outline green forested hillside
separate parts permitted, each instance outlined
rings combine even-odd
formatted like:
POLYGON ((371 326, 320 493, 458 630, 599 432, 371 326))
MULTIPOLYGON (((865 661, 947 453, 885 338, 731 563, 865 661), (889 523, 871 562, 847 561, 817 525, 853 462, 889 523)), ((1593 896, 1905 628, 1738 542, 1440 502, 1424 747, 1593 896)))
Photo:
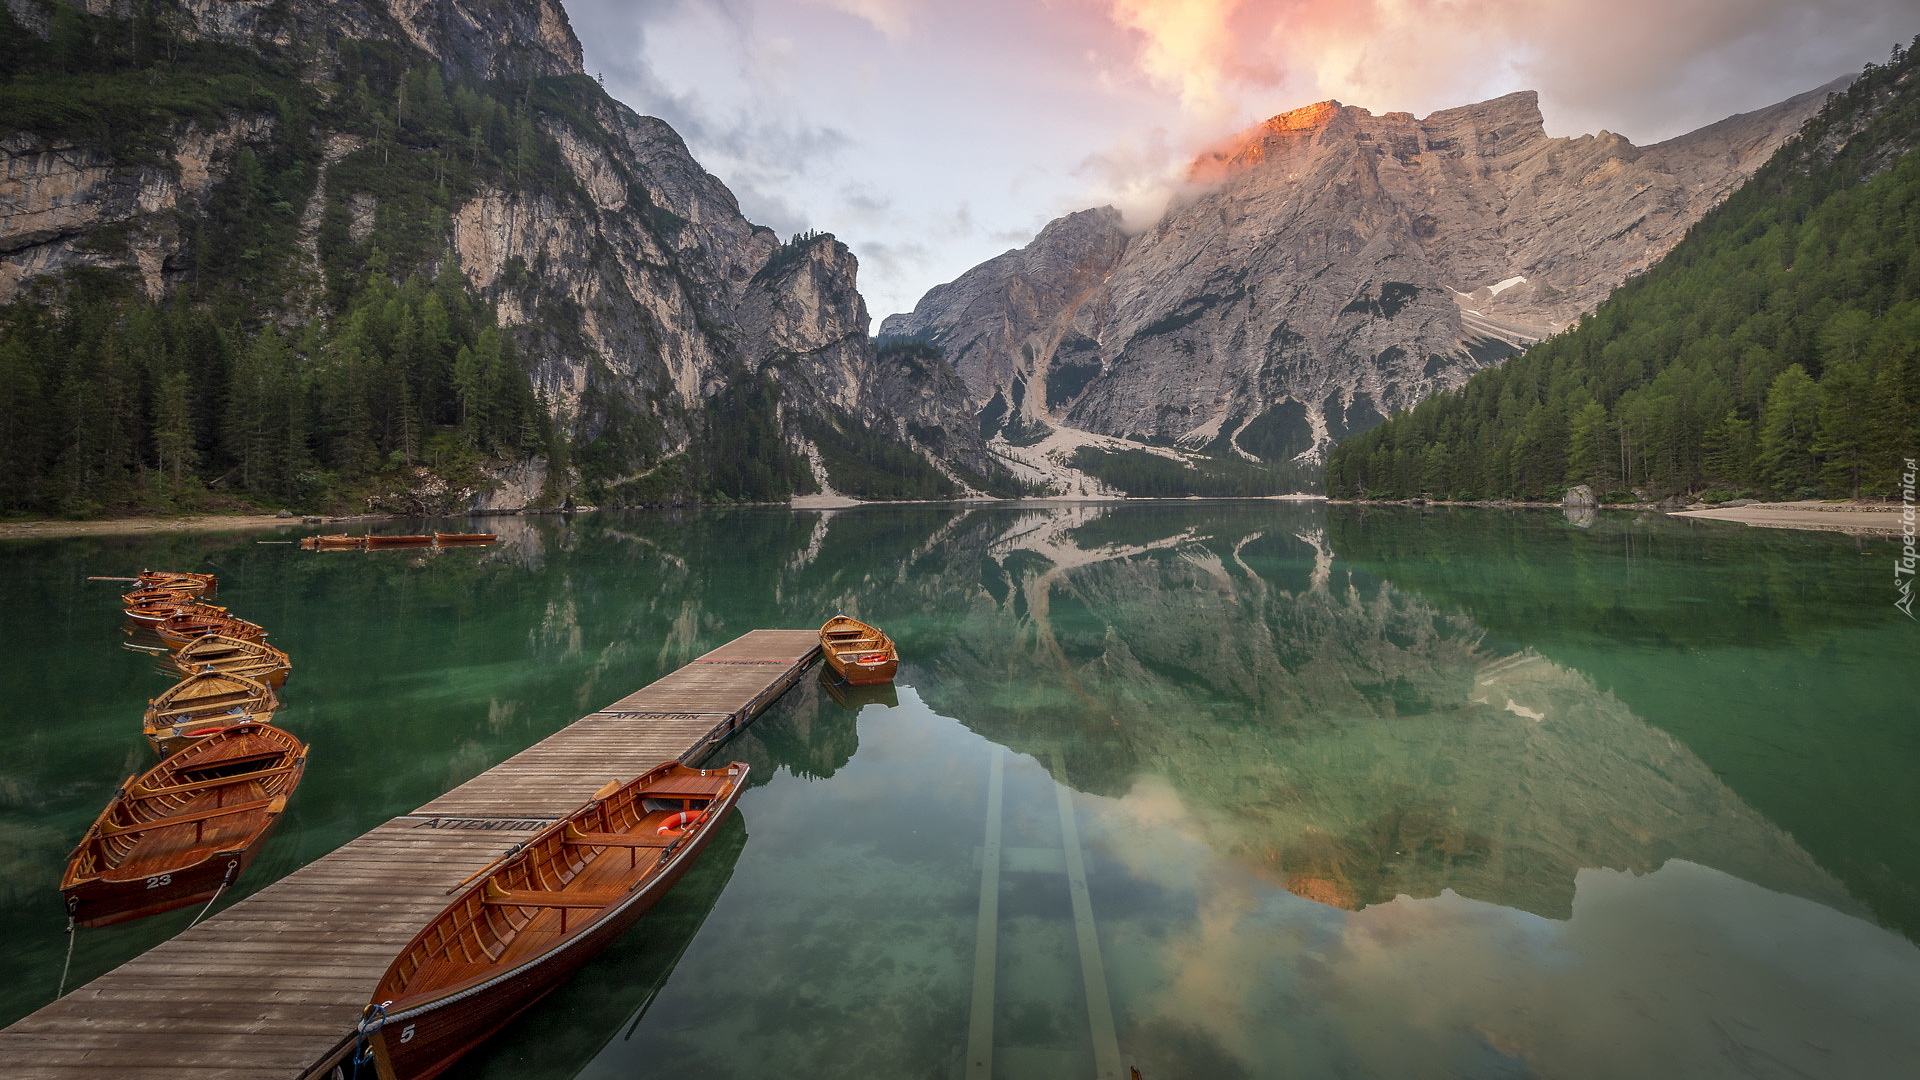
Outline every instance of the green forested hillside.
POLYGON ((1335 497, 1552 498, 1576 483, 1607 493, 1863 497, 1893 495, 1903 459, 1920 454, 1920 152, 1920 42, 1872 66, 1734 195, 1700 221, 1660 264, 1622 287, 1581 324, 1333 449, 1326 488, 1335 497))
MULTIPOLYGON (((121 188, 181 179, 176 153, 187 136, 221 129, 240 134, 208 164, 217 180, 203 202, 132 217, 133 226, 77 224, 102 263, 131 268, 140 252, 167 252, 160 272, 72 267, 31 280, 0 316, 0 514, 94 514, 252 506, 335 511, 394 503, 424 465, 447 494, 434 509, 460 509, 484 465, 547 457, 548 501, 776 500, 816 488, 808 462, 789 445, 797 422, 782 419, 782 386, 738 364, 692 409, 659 388, 613 374, 583 341, 588 312, 518 255, 506 260, 497 283, 529 322, 504 328, 452 259, 452 214, 485 190, 553 203, 563 215, 593 205, 549 127, 620 150, 597 117, 608 99, 587 76, 483 80, 452 75, 428 54, 396 39, 242 45, 189 40, 169 28, 184 21, 176 4, 152 0, 114 7, 125 16, 90 16, 69 0, 43 0, 49 20, 39 36, 0 5, 0 136, 17 132, 88 162, 109 161, 121 188), (579 395, 560 428, 529 374, 536 359, 585 362, 579 395)), ((835 429, 825 464, 853 490, 879 498, 952 495, 955 485, 894 441, 835 429)), ((629 185, 627 215, 671 253, 685 220, 660 207, 638 182, 629 185)), ((807 235, 781 250, 789 262, 830 239, 807 235)), ((724 336, 732 329, 701 323, 701 333, 724 336)))
MULTIPOLYGON (((529 111, 534 86, 446 86, 433 65, 411 67, 399 47, 349 43, 346 74, 329 100, 293 67, 234 46, 178 40, 150 17, 100 18, 56 5, 50 41, 36 39, 0 8, 1 117, 14 130, 109 149, 119 165, 156 164, 181 123, 240 115, 270 118, 274 138, 240 146, 202 214, 171 223, 186 234, 184 280, 171 295, 155 301, 129 275, 81 269, 41 281, 0 313, 0 510, 79 515, 135 507, 162 509, 245 501, 315 507, 333 504, 407 465, 424 463, 458 479, 483 455, 519 456, 561 449, 512 343, 446 256, 446 209, 481 179, 539 171, 553 184, 567 179, 556 147, 534 133, 529 111), (313 134, 319 123, 363 137, 365 145, 332 169, 330 200, 317 235, 318 283, 300 244, 297 210, 313 193, 320 151, 313 134), (363 236, 353 236, 346 203, 356 192, 374 195, 382 207, 363 236)), ((134 242, 109 230, 99 244, 134 242)))

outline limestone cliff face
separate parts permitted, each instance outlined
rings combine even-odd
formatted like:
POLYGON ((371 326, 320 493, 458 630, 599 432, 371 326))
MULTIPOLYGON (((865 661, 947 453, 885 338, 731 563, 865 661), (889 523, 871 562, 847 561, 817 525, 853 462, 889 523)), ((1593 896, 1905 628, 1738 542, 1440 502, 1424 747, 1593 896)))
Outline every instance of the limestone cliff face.
MULTIPOLYGON (((618 470, 636 476, 696 445, 704 402, 734 380, 769 372, 782 390, 783 429, 770 435, 805 451, 804 416, 827 412, 918 450, 935 441, 975 473, 993 469, 960 393, 928 400, 908 390, 913 374, 876 357, 852 253, 828 236, 784 246, 772 231, 747 221, 731 191, 697 162, 671 126, 618 104, 583 78, 580 47, 557 0, 156 0, 151 9, 173 39, 237 45, 293 68, 321 101, 357 91, 348 67, 354 42, 376 44, 382 64, 409 71, 438 64, 446 83, 491 87, 555 149, 565 168, 558 179, 520 182, 518 170, 496 173, 459 195, 446 214, 446 247, 472 287, 491 303, 564 430, 585 444, 616 428, 623 432, 618 470), (909 425, 943 432, 940 439, 915 440, 909 425)), ((168 296, 194 263, 193 228, 244 146, 262 156, 281 138, 274 116, 237 113, 212 121, 181 122, 146 156, 114 155, 112 147, 0 129, 0 304, 14 299, 32 282, 78 266, 134 271, 152 300, 168 296)), ((328 220, 345 221, 347 238, 362 243, 383 211, 379 193, 329 182, 344 161, 384 167, 378 132, 328 130, 323 118, 312 133, 318 174, 305 205, 296 207, 306 279, 270 317, 284 324, 328 318, 321 244, 328 220)), ((52 10, 39 0, 4 0, 16 26, 49 36, 52 10)), ((85 0, 92 13, 125 18, 124 2, 85 0)), ((930 371, 931 385, 951 385, 950 375, 930 371)))
POLYGON ((1046 370, 1035 358, 1060 354, 1063 365, 1085 346, 1079 341, 1063 341, 1080 308, 1113 272, 1128 247, 1119 212, 1109 207, 1076 212, 1050 223, 1026 248, 1009 252, 980 265, 958 279, 930 290, 912 314, 889 317, 882 330, 889 336, 925 337, 937 340, 977 401, 985 402, 999 393, 1008 393, 1046 370))
MULTIPOLYGON (((579 73, 582 63, 582 51, 559 0, 328 0, 289 3, 285 0, 174 0, 161 13, 175 31, 190 40, 222 41, 252 47, 296 48, 318 65, 329 59, 342 40, 382 40, 408 44, 442 61, 448 71, 484 79, 507 78, 521 79, 579 73)), ((14 17, 27 28, 44 33, 51 14, 50 5, 31 0, 4 0, 14 17)), ((131 6, 123 0, 66 0, 95 15, 126 15, 131 6)))
POLYGON ((199 212, 237 145, 270 137, 273 126, 270 117, 234 116, 213 126, 187 126, 176 135, 171 160, 164 164, 118 165, 107 149, 68 141, 45 141, 20 132, 0 136, 0 304, 12 299, 28 279, 78 266, 132 265, 151 296, 159 296, 167 285, 169 265, 181 249, 180 215, 199 212), (95 233, 107 225, 126 229, 123 251, 98 244, 95 233))
POLYGON ((775 254, 748 282, 739 306, 739 329, 745 357, 752 370, 771 372, 782 389, 785 409, 807 417, 843 417, 866 431, 883 432, 925 458, 964 490, 999 467, 975 429, 965 390, 948 365, 911 357, 899 358, 877 354, 870 339, 870 317, 855 285, 857 261, 845 245, 826 235, 793 243, 775 254))
POLYGON ((1534 93, 1526 92, 1418 118, 1325 102, 1276 117, 1195 160, 1188 190, 1146 232, 1124 239, 1113 211, 1089 211, 1055 221, 1028 248, 999 257, 928 293, 912 314, 889 317, 882 333, 932 340, 950 355, 986 417, 997 397, 1024 416, 1123 437, 1166 438, 1273 459, 1314 459, 1328 445, 1564 327, 1671 248, 1690 225, 1754 171, 1844 81, 1644 149, 1615 134, 1547 138, 1534 93))
POLYGON ((826 236, 815 240, 798 242, 771 262, 748 283, 740 309, 741 346, 756 367, 770 367, 789 376, 789 391, 850 414, 861 411, 865 403, 865 388, 872 378, 872 352, 868 345, 869 316, 854 284, 857 262, 846 246, 826 236))
POLYGON ((551 114, 542 118, 542 130, 557 143, 579 188, 574 192, 489 190, 480 192, 453 215, 452 246, 469 281, 494 302, 501 319, 533 340, 536 382, 563 413, 592 429, 606 420, 587 400, 656 412, 663 406, 692 407, 735 360, 741 334, 730 334, 754 274, 779 245, 772 231, 746 221, 725 185, 699 167, 671 127, 603 98, 587 131, 551 114), (532 272, 529 280, 508 273, 516 265, 532 272))

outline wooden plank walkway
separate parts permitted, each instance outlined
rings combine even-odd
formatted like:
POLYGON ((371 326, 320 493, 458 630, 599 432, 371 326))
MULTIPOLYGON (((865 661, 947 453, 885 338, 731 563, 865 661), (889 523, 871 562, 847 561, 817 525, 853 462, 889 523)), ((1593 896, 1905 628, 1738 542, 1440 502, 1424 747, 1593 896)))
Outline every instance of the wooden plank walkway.
POLYGON ((515 842, 578 806, 608 779, 629 778, 670 758, 693 760, 755 716, 797 680, 817 651, 817 632, 757 629, 541 741, 407 815, 397 817, 1 1031, 0 1058, 10 1079, 269 1080, 324 1076, 352 1050, 355 1022, 393 956, 446 904, 448 888, 501 855, 515 842))

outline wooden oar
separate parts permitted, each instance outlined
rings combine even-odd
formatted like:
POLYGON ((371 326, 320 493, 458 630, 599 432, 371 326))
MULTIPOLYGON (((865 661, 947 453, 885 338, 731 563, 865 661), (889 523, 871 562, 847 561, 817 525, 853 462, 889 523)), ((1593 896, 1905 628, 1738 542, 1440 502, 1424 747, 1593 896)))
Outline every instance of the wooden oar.
MULTIPOLYGON (((522 841, 515 844, 492 862, 470 874, 459 882, 445 890, 444 895, 448 895, 517 856, 524 850, 527 841, 522 841)), ((563 816, 561 820, 568 820, 589 806, 606 798, 620 789, 622 783, 615 778, 604 785, 576 810, 563 816)))
POLYGON ((98 576, 89 576, 85 580, 98 581, 136 582, 142 579, 135 577, 98 576))

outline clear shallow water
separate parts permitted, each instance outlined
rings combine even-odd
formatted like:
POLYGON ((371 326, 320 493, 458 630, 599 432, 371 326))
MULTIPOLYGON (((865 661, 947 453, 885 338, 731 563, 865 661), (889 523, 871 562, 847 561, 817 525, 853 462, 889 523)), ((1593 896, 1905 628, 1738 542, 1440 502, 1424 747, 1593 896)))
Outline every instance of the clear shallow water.
MULTIPOLYGON (((1920 761, 1918 631, 1891 607, 1889 543, 1607 515, 1584 529, 1542 513, 1373 511, 1247 503, 1161 503, 1102 508, 870 508, 833 515, 757 510, 514 521, 501 548, 438 555, 311 553, 239 539, 43 542, 0 549, 0 590, 40 630, 4 661, 10 700, 48 702, 0 766, 8 912, 9 1018, 50 996, 63 945, 55 881, 66 850, 119 779, 144 763, 137 708, 166 682, 117 644, 116 588, 80 577, 162 565, 217 569, 224 603, 266 625, 296 659, 283 720, 316 746, 291 819, 244 883, 252 889, 747 628, 808 625, 839 608, 885 624, 906 655, 896 704, 836 700, 810 679, 719 754, 753 761, 757 780, 722 844, 636 932, 462 1066, 464 1076, 964 1076, 990 759, 1004 754, 1005 816, 994 995, 996 1076, 1091 1075, 1093 1035, 1065 869, 1058 789, 1070 796, 1121 1057, 1151 1080, 1177 1076, 1912 1075, 1920 1061, 1910 1019, 1920 1008, 1920 812, 1910 779, 1920 761)), ((188 913, 81 935, 74 981, 94 975, 185 925, 188 913)))

